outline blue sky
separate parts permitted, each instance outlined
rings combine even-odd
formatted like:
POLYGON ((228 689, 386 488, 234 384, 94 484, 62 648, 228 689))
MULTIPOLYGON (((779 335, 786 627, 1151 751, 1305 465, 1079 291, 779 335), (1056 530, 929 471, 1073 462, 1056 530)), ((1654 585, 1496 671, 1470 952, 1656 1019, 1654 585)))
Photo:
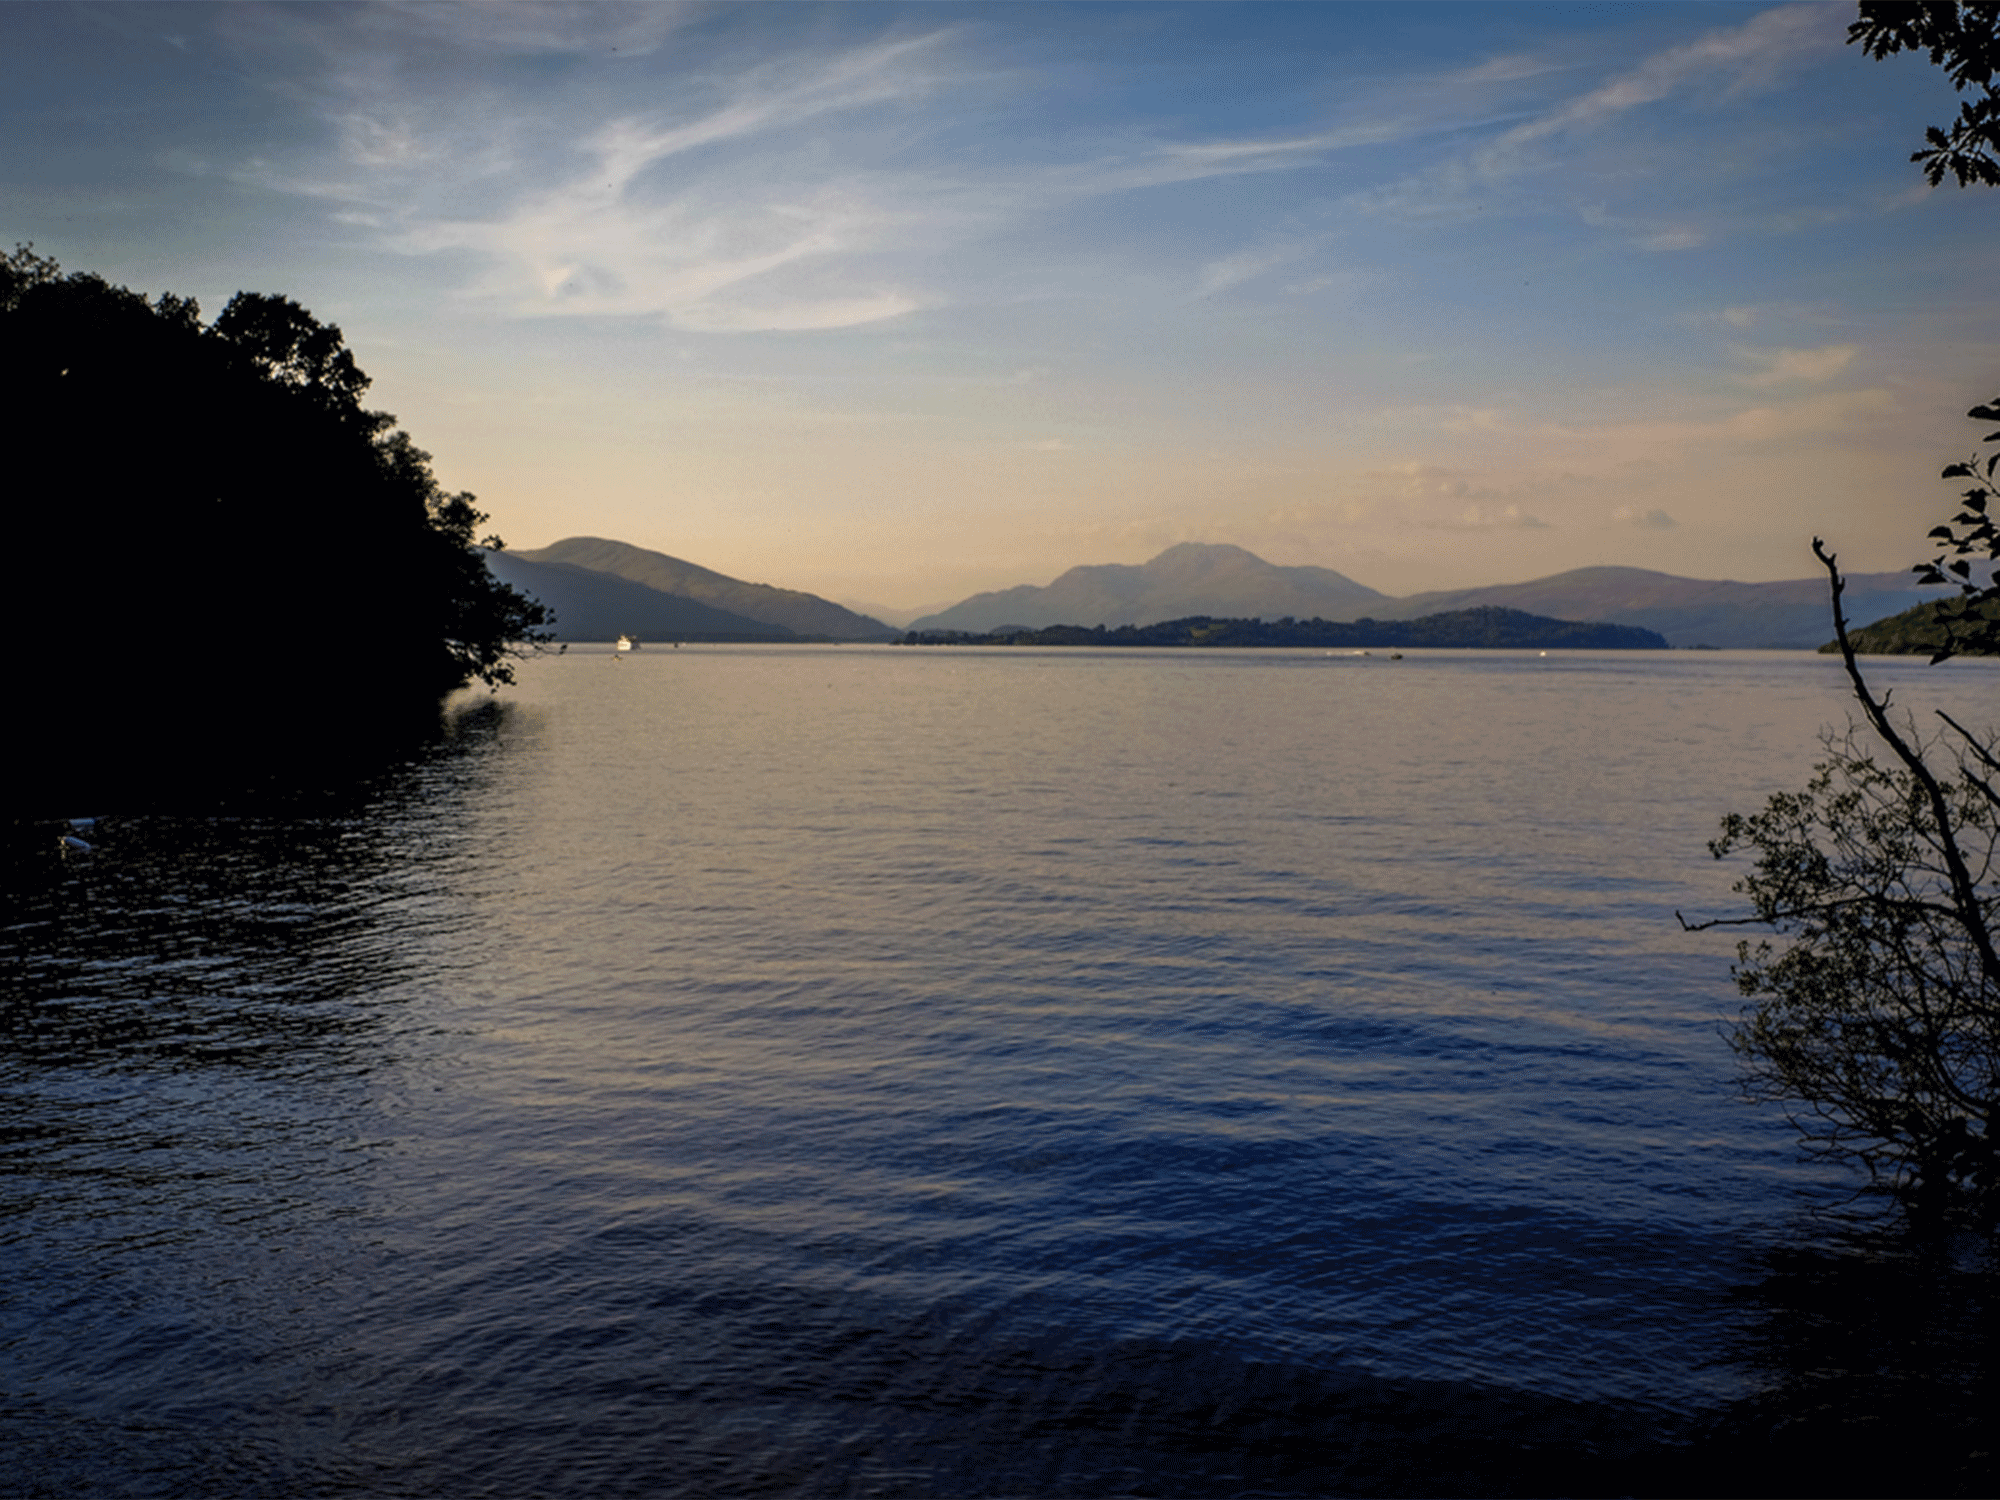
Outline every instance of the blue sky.
POLYGON ((612 535, 732 573, 848 599, 914 608, 1195 540, 1239 543, 1277 562, 1327 565, 1390 593, 1521 579, 1600 562, 1742 579, 1808 576, 1815 532, 1862 570, 1906 567, 1950 502, 1936 472, 1980 435, 1963 410, 2000 390, 1990 244, 2000 193, 1927 188, 1907 156, 1956 106, 1944 75, 1916 57, 1874 63, 1843 43, 1851 5, 149 5, 0 5, 0 236, 144 291, 194 293, 211 316, 239 288, 286 293, 342 328, 388 408, 518 547, 578 534, 612 535))

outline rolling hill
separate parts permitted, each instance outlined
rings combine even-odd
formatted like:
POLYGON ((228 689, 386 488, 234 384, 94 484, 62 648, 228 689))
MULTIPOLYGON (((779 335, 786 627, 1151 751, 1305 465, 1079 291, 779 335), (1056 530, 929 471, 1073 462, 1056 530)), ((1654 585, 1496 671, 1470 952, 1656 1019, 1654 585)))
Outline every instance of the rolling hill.
MULTIPOLYGON (((1420 594, 1397 600, 1385 618, 1405 618, 1447 610, 1494 606, 1568 618, 1631 624, 1658 631, 1674 646, 1705 645, 1740 648, 1816 649, 1830 634, 1827 580, 1822 576, 1760 583, 1700 580, 1629 567, 1590 567, 1516 584, 1420 594)), ((1866 621, 1900 612, 1941 592, 1917 588, 1910 573, 1848 574, 1845 606, 1851 619, 1866 621)))
MULTIPOLYGON (((1947 629, 1938 621, 1930 601, 1901 613, 1850 631, 1850 639, 1858 655, 1931 655, 1945 644, 1947 629)), ((2000 616, 2000 607, 1987 603, 1973 612, 1980 618, 1991 620, 2000 616)), ((1838 652, 1838 642, 1830 640, 1818 648, 1824 655, 1838 652)), ((1968 655, 1986 654, 1967 650, 1968 655)))
POLYGON ((565 563, 538 561, 510 552, 488 552, 487 567, 497 578, 530 594, 555 610, 554 638, 563 641, 609 641, 625 634, 641 640, 796 640, 793 631, 609 574, 565 563))
POLYGON ((542 548, 501 554, 505 559, 584 570, 639 585, 662 596, 676 597, 782 630, 796 637, 856 641, 892 639, 899 633, 882 622, 853 612, 813 594, 738 580, 671 556, 616 541, 592 537, 571 537, 542 548))

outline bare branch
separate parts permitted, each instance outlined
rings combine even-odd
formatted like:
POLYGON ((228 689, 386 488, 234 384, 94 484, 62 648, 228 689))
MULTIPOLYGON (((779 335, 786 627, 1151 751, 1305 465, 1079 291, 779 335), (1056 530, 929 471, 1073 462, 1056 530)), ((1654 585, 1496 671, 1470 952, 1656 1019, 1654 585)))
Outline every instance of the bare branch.
POLYGON ((1880 737, 1922 786, 1931 805, 1941 849, 1949 868, 1954 907, 1976 949, 1988 983, 2000 986, 2000 959, 1973 884, 1953 832, 1953 821, 1937 780, 1919 754, 1898 734, 1888 716, 1886 695, 1879 701, 1871 692, 1859 668, 1841 604, 1845 585, 1833 554, 1828 553, 1821 539, 1813 538, 1812 549, 1829 573, 1831 606, 1838 645, 1856 696, 1880 737))

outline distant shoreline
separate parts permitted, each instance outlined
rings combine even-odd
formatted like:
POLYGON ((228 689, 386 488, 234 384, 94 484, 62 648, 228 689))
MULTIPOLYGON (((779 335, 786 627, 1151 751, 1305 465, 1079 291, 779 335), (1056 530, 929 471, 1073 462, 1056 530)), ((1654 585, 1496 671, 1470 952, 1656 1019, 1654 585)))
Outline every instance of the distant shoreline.
POLYGON ((1482 607, 1390 622, 1364 618, 1356 621, 1231 619, 1197 616, 1142 626, 1093 626, 1005 627, 984 633, 955 631, 909 631, 897 643, 907 646, 1095 646, 1121 648, 1316 648, 1358 650, 1385 649, 1673 649, 1661 634, 1638 627, 1597 622, 1566 621, 1497 607, 1482 607))

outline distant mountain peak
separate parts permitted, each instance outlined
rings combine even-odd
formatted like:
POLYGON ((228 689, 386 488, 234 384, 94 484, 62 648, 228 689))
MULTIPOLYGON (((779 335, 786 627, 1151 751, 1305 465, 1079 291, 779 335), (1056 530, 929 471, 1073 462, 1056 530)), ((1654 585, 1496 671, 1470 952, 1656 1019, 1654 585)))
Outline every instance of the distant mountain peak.
POLYGON ((1045 588, 1025 586, 977 595, 955 606, 912 622, 911 629, 985 631, 1007 623, 1034 629, 1057 624, 1121 626, 1145 624, 1196 615, 1230 618, 1281 616, 1351 618, 1386 597, 1328 568, 1277 566, 1234 544, 1184 542, 1167 548, 1145 563, 1083 565, 1070 569, 1045 588))
POLYGON ((1233 544, 1197 542, 1189 541, 1170 546, 1141 566, 1151 568, 1187 560, 1212 561, 1226 559, 1242 560, 1261 565, 1271 566, 1255 554, 1240 546, 1233 544))
MULTIPOLYGON (((1761 583, 1686 578, 1652 569, 1615 565, 1588 566, 1521 583, 1421 593, 1403 598, 1385 596, 1327 568, 1278 566, 1232 544, 1187 542, 1167 548, 1145 563, 1087 565, 1071 568, 1046 587, 1022 586, 982 594, 911 622, 911 630, 984 632, 1005 625, 1027 628, 1147 625, 1200 614, 1217 618, 1402 620, 1454 610, 1499 607, 1568 620, 1613 623, 1657 631, 1673 644, 1794 649, 1816 647, 1829 633, 1826 579, 1812 577, 1761 583)), ((1939 592, 1920 589, 1908 573, 1849 575, 1849 618, 1863 622, 1904 609, 1939 592)))
POLYGON ((803 636, 844 640, 888 640, 898 634, 892 627, 809 593, 739 580, 664 553, 605 538, 578 536, 514 554, 531 562, 564 564, 627 580, 667 594, 680 596, 803 636))

